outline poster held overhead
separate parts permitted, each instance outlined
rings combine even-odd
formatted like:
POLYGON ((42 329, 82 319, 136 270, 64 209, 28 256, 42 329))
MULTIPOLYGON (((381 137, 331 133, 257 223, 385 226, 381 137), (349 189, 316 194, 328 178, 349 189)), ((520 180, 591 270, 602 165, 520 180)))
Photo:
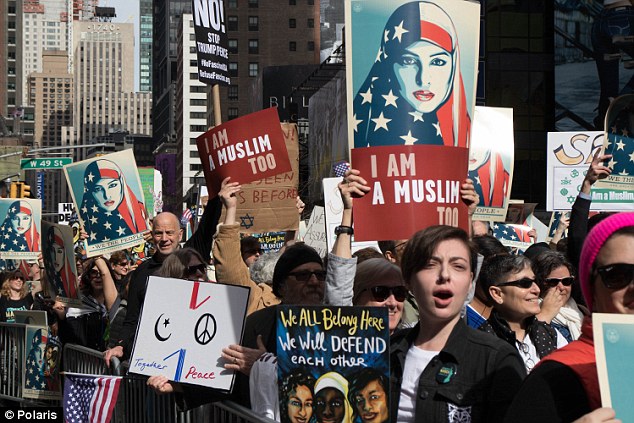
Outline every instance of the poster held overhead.
POLYGON ((0 199, 0 216, 4 216, 0 229, 0 259, 37 259, 41 249, 41 200, 28 199, 24 198, 18 199, 10 199, 0 199))
POLYGON ((81 307, 82 303, 79 294, 79 279, 77 271, 74 251, 73 232, 72 228, 67 225, 54 224, 46 221, 42 221, 42 227, 43 233, 42 244, 43 248, 42 254, 45 266, 46 275, 46 279, 52 292, 48 293, 51 298, 55 298, 63 303, 67 306, 76 307, 81 307))
POLYGON ((233 182, 238 182, 242 185, 291 171, 291 165, 288 152, 285 143, 285 135, 281 129, 276 108, 270 108, 261 111, 237 118, 211 129, 197 138, 198 151, 202 162, 207 188, 211 198, 215 197, 219 191, 223 179, 231 175, 233 182))
POLYGON ((506 209, 510 198, 513 174, 514 160, 513 109, 476 106, 471 135, 469 163, 469 177, 473 182, 480 201, 473 216, 473 220, 502 221, 506 215, 506 209))
POLYGON ((221 84, 230 85, 228 46, 227 28, 224 10, 224 2, 220 0, 192 0, 193 21, 195 33, 198 64, 198 79, 202 82, 209 85, 221 84))
POLYGON ((143 242, 143 234, 150 230, 147 212, 145 208, 142 187, 132 149, 126 150, 82 161, 63 167, 80 222, 89 236, 86 240, 86 255, 91 257, 135 246, 143 242))

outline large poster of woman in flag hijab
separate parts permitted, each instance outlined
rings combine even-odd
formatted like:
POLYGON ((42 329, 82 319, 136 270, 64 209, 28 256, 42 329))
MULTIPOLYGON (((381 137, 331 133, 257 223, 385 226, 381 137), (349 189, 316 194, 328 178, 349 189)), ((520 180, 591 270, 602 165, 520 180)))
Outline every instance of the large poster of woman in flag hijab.
POLYGON ((132 149, 122 151, 65 166, 64 170, 81 223, 88 235, 86 242, 87 257, 91 257, 137 245, 143 241, 143 234, 150 229, 139 176, 132 149))
POLYGON ((80 307, 81 301, 78 294, 78 278, 74 253, 73 230, 69 226, 50 223, 42 220, 43 237, 42 242, 43 247, 42 252, 48 284, 49 294, 52 298, 55 298, 69 306, 80 307))
POLYGON ((40 227, 41 221, 41 200, 29 199, 0 199, 0 216, 5 216, 0 227, 0 259, 37 259, 41 249, 40 227))
POLYGON ((450 0, 415 1, 354 0, 346 3, 346 49, 348 88, 348 107, 349 139, 354 141, 354 147, 393 145, 436 145, 468 147, 469 131, 475 103, 479 33, 479 5, 473 2, 450 0))

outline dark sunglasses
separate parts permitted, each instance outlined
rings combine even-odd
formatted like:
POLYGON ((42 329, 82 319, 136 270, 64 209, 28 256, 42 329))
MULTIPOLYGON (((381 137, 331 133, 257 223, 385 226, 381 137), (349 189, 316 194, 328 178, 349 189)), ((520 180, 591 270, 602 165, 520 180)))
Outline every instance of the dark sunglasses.
POLYGON ((129 262, 128 261, 124 261, 124 262, 117 263, 118 265, 123 267, 124 266, 128 266, 129 264, 129 262))
POLYGON ((397 286, 393 287, 385 286, 376 286, 368 289, 372 294, 374 300, 378 302, 382 302, 388 299, 390 295, 394 295, 395 299, 399 302, 403 302, 406 298, 408 291, 405 286, 397 286))
POLYGON ((571 276, 570 277, 558 278, 546 278, 543 283, 544 286, 547 287, 551 288, 556 286, 560 283, 565 286, 571 286, 575 280, 575 277, 571 276))
POLYGON ((505 282, 496 284, 496 286, 500 287, 505 286, 514 286, 519 287, 525 289, 530 288, 535 281, 535 279, 533 279, 525 277, 521 279, 513 281, 505 282))
POLYGON ((624 288, 634 282, 634 264, 624 263, 617 263, 609 265, 603 266, 596 269, 597 273, 601 276, 601 280, 606 288, 616 290, 624 288))
POLYGON ((189 275, 193 275, 197 273, 198 272, 200 272, 205 275, 207 266, 204 264, 198 264, 200 265, 188 266, 185 274, 189 275))
POLYGON ((305 270, 307 271, 302 271, 292 272, 287 275, 292 276, 298 281, 301 282, 308 282, 313 275, 315 275, 316 279, 321 282, 325 281, 326 277, 326 271, 321 270, 315 271, 311 271, 305 270))

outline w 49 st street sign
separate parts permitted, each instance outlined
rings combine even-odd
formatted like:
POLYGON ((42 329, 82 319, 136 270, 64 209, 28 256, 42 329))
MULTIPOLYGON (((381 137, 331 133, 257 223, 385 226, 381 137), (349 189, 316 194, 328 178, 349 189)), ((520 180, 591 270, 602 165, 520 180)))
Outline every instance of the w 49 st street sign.
POLYGON ((68 157, 62 157, 60 158, 45 158, 25 159, 21 159, 21 163, 20 168, 25 170, 34 169, 61 169, 65 165, 72 164, 72 158, 68 157))

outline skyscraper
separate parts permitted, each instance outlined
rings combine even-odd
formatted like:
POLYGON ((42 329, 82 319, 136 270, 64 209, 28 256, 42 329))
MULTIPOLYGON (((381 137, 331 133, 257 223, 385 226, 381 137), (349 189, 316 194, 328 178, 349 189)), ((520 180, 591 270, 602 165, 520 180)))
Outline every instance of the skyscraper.
POLYGON ((144 92, 148 91, 152 91, 152 53, 153 11, 152 0, 139 0, 140 15, 139 41, 140 49, 140 91, 144 92))

